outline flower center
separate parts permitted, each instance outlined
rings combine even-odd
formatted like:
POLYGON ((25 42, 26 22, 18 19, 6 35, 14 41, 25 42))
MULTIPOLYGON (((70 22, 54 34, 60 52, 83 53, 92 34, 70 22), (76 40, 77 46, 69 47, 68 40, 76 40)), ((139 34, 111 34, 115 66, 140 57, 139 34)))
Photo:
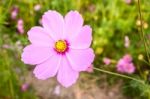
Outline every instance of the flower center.
POLYGON ((59 53, 63 53, 67 50, 68 46, 66 41, 64 40, 58 40, 55 44, 55 50, 59 53))

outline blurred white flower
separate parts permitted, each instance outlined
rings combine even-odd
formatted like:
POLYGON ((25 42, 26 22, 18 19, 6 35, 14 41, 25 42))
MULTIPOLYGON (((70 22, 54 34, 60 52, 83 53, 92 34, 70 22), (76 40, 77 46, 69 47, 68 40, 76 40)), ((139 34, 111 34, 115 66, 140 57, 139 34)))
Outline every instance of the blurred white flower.
POLYGON ((39 11, 41 9, 41 5, 39 4, 38 4, 34 6, 34 10, 37 11, 39 11))
POLYGON ((130 41, 128 36, 125 36, 124 43, 124 45, 127 49, 130 45, 130 41))
POLYGON ((133 0, 125 0, 125 3, 130 4, 132 1, 133 0))
POLYGON ((103 58, 103 62, 105 65, 109 65, 111 63, 111 59, 110 59, 106 57, 103 58))
POLYGON ((57 85, 54 90, 54 94, 58 96, 60 95, 60 87, 61 86, 57 85))
POLYGON ((39 19, 39 24, 42 25, 42 19, 39 19))
POLYGON ((3 48, 7 49, 11 48, 10 45, 6 44, 3 44, 2 47, 3 48))
POLYGON ((22 44, 20 40, 18 40, 19 41, 16 41, 15 46, 19 52, 20 51, 24 48, 23 47, 22 44))

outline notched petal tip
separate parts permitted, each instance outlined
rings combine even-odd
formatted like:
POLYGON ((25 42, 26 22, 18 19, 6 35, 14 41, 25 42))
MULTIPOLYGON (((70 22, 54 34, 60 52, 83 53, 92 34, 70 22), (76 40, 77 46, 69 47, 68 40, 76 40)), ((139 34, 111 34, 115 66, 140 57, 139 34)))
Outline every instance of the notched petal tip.
POLYGON ((49 10, 47 12, 46 11, 42 17, 42 26, 43 26, 45 30, 49 31, 51 33, 49 33, 54 40, 59 40, 57 39, 61 38, 62 34, 63 34, 64 20, 63 16, 58 12, 57 11, 49 10))
POLYGON ((33 72, 34 76, 38 79, 41 80, 45 80, 49 78, 45 78, 38 75, 33 72))
POLYGON ((65 15, 67 16, 68 15, 72 15, 77 16, 83 20, 83 16, 76 10, 72 10, 70 11, 65 15))
POLYGON ((64 34, 66 38, 70 40, 77 35, 80 31, 83 25, 83 23, 84 21, 82 16, 79 12, 75 11, 72 11, 68 12, 65 16, 64 20, 65 22, 65 27, 64 25, 65 29, 64 28, 65 32, 64 34))
POLYGON ((76 81, 75 79, 72 83, 66 84, 61 83, 62 86, 66 88, 68 88, 75 84, 76 82, 76 81))
POLYGON ((59 81, 60 85, 61 85, 66 88, 68 88, 75 84, 76 83, 79 76, 79 74, 76 74, 78 75, 74 78, 75 79, 70 82, 69 83, 63 82, 59 80, 58 80, 58 78, 56 79, 59 81))
POLYGON ((63 86, 67 88, 68 87, 69 87, 74 84, 77 80, 79 75, 79 72, 77 71, 75 71, 72 69, 68 59, 66 58, 68 57, 63 57, 61 63, 61 65, 58 72, 57 77, 58 82, 63 86))

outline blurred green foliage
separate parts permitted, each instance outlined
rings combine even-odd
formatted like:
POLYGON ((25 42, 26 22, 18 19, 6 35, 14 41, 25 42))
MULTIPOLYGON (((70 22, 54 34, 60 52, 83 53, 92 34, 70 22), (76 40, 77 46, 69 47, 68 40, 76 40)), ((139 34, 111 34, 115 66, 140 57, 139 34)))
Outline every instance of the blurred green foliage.
MULTIPOLYGON (((20 87, 25 81, 20 80, 21 76, 25 76, 25 72, 27 71, 27 67, 21 62, 20 57, 22 51, 22 47, 28 44, 26 32, 33 26, 40 25, 39 21, 43 13, 48 10, 56 10, 62 14, 65 15, 68 11, 72 10, 76 10, 80 12, 85 20, 85 24, 89 24, 93 30, 93 42, 92 46, 95 50, 96 58, 94 64, 96 67, 100 67, 112 71, 116 71, 114 64, 107 67, 102 65, 102 60, 104 57, 108 57, 112 59, 116 63, 118 59, 122 57, 124 54, 128 53, 132 55, 136 66, 136 72, 137 73, 133 74, 147 82, 149 82, 149 65, 142 61, 138 59, 139 55, 145 56, 146 53, 144 49, 144 45, 140 38, 139 32, 138 32, 140 24, 139 21, 137 4, 137 0, 131 0, 131 3, 127 3, 126 0, 66 0, 1 0, 0 3, 0 67, 1 65, 0 72, 0 90, 4 90, 0 92, 0 98, 7 99, 33 99, 33 91, 32 89, 27 92, 21 92, 20 87), (17 30, 17 19, 23 19, 24 23, 24 27, 25 31, 24 34, 19 34, 17 30), (19 11, 16 21, 11 19, 11 11, 14 6, 18 7, 19 11), (130 45, 127 49, 124 45, 124 40, 125 36, 128 36, 130 40, 130 45), (39 11, 35 11, 34 8, 37 4, 41 6, 41 8, 39 11), (18 74, 14 69, 18 67, 22 74, 18 74)), ((141 8, 143 20, 144 30, 145 35, 149 40, 150 36, 150 30, 149 26, 150 18, 150 9, 148 8, 150 4, 150 0, 141 0, 141 8)), ((146 86, 141 91, 141 87, 138 83, 137 86, 132 86, 136 82, 130 82, 131 87, 130 85, 129 89, 135 89, 135 90, 139 88, 139 92, 131 94, 137 99, 136 95, 142 94, 143 90, 150 87, 146 82, 146 86)), ((130 93, 130 90, 126 90, 126 94, 130 93)), ((100 77, 96 72, 95 76, 100 77)), ((147 61, 146 57, 143 61, 147 61)), ((147 97, 147 93, 143 94, 147 97)), ((150 95, 150 90, 147 91, 150 95)), ((146 99, 145 97, 140 99, 146 99)), ((148 94, 148 99, 150 98, 148 94)))

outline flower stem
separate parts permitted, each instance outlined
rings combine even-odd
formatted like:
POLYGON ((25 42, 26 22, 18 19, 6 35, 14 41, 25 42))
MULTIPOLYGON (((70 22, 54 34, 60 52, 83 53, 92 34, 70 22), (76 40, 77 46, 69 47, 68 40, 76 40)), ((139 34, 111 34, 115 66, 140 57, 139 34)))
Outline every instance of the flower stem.
POLYGON ((8 6, 5 12, 4 13, 5 16, 7 12, 8 12, 13 0, 10 0, 8 4, 8 6))
POLYGON ((140 60, 142 61, 148 65, 150 66, 150 65, 147 61, 143 59, 144 60, 140 60))
POLYGON ((128 79, 130 79, 138 82, 144 84, 144 81, 138 79, 125 75, 113 72, 105 70, 99 68, 93 67, 95 70, 105 73, 112 75, 118 76, 121 77, 128 79))
POLYGON ((12 79, 10 79, 9 82, 9 86, 10 90, 11 98, 14 99, 14 94, 12 82, 12 79))
POLYGON ((140 25, 140 30, 141 34, 140 32, 141 38, 144 43, 145 50, 147 55, 148 61, 150 64, 150 56, 149 55, 147 46, 145 36, 143 31, 143 27, 142 16, 140 4, 140 0, 138 0, 138 7, 139 15, 141 26, 140 25))
MULTIPOLYGON (((10 66, 10 61, 7 61, 9 56, 8 57, 8 54, 5 50, 1 52, 4 53, 5 56, 3 57, 4 59, 5 66, 4 64, 5 68, 5 70, 8 71, 8 69, 10 74, 8 75, 13 75, 12 72, 12 68, 10 68, 11 64, 10 66)), ((9 76, 8 84, 9 88, 8 86, 10 92, 11 98, 12 99, 14 99, 15 96, 13 84, 12 80, 13 80, 12 76, 9 76)))

